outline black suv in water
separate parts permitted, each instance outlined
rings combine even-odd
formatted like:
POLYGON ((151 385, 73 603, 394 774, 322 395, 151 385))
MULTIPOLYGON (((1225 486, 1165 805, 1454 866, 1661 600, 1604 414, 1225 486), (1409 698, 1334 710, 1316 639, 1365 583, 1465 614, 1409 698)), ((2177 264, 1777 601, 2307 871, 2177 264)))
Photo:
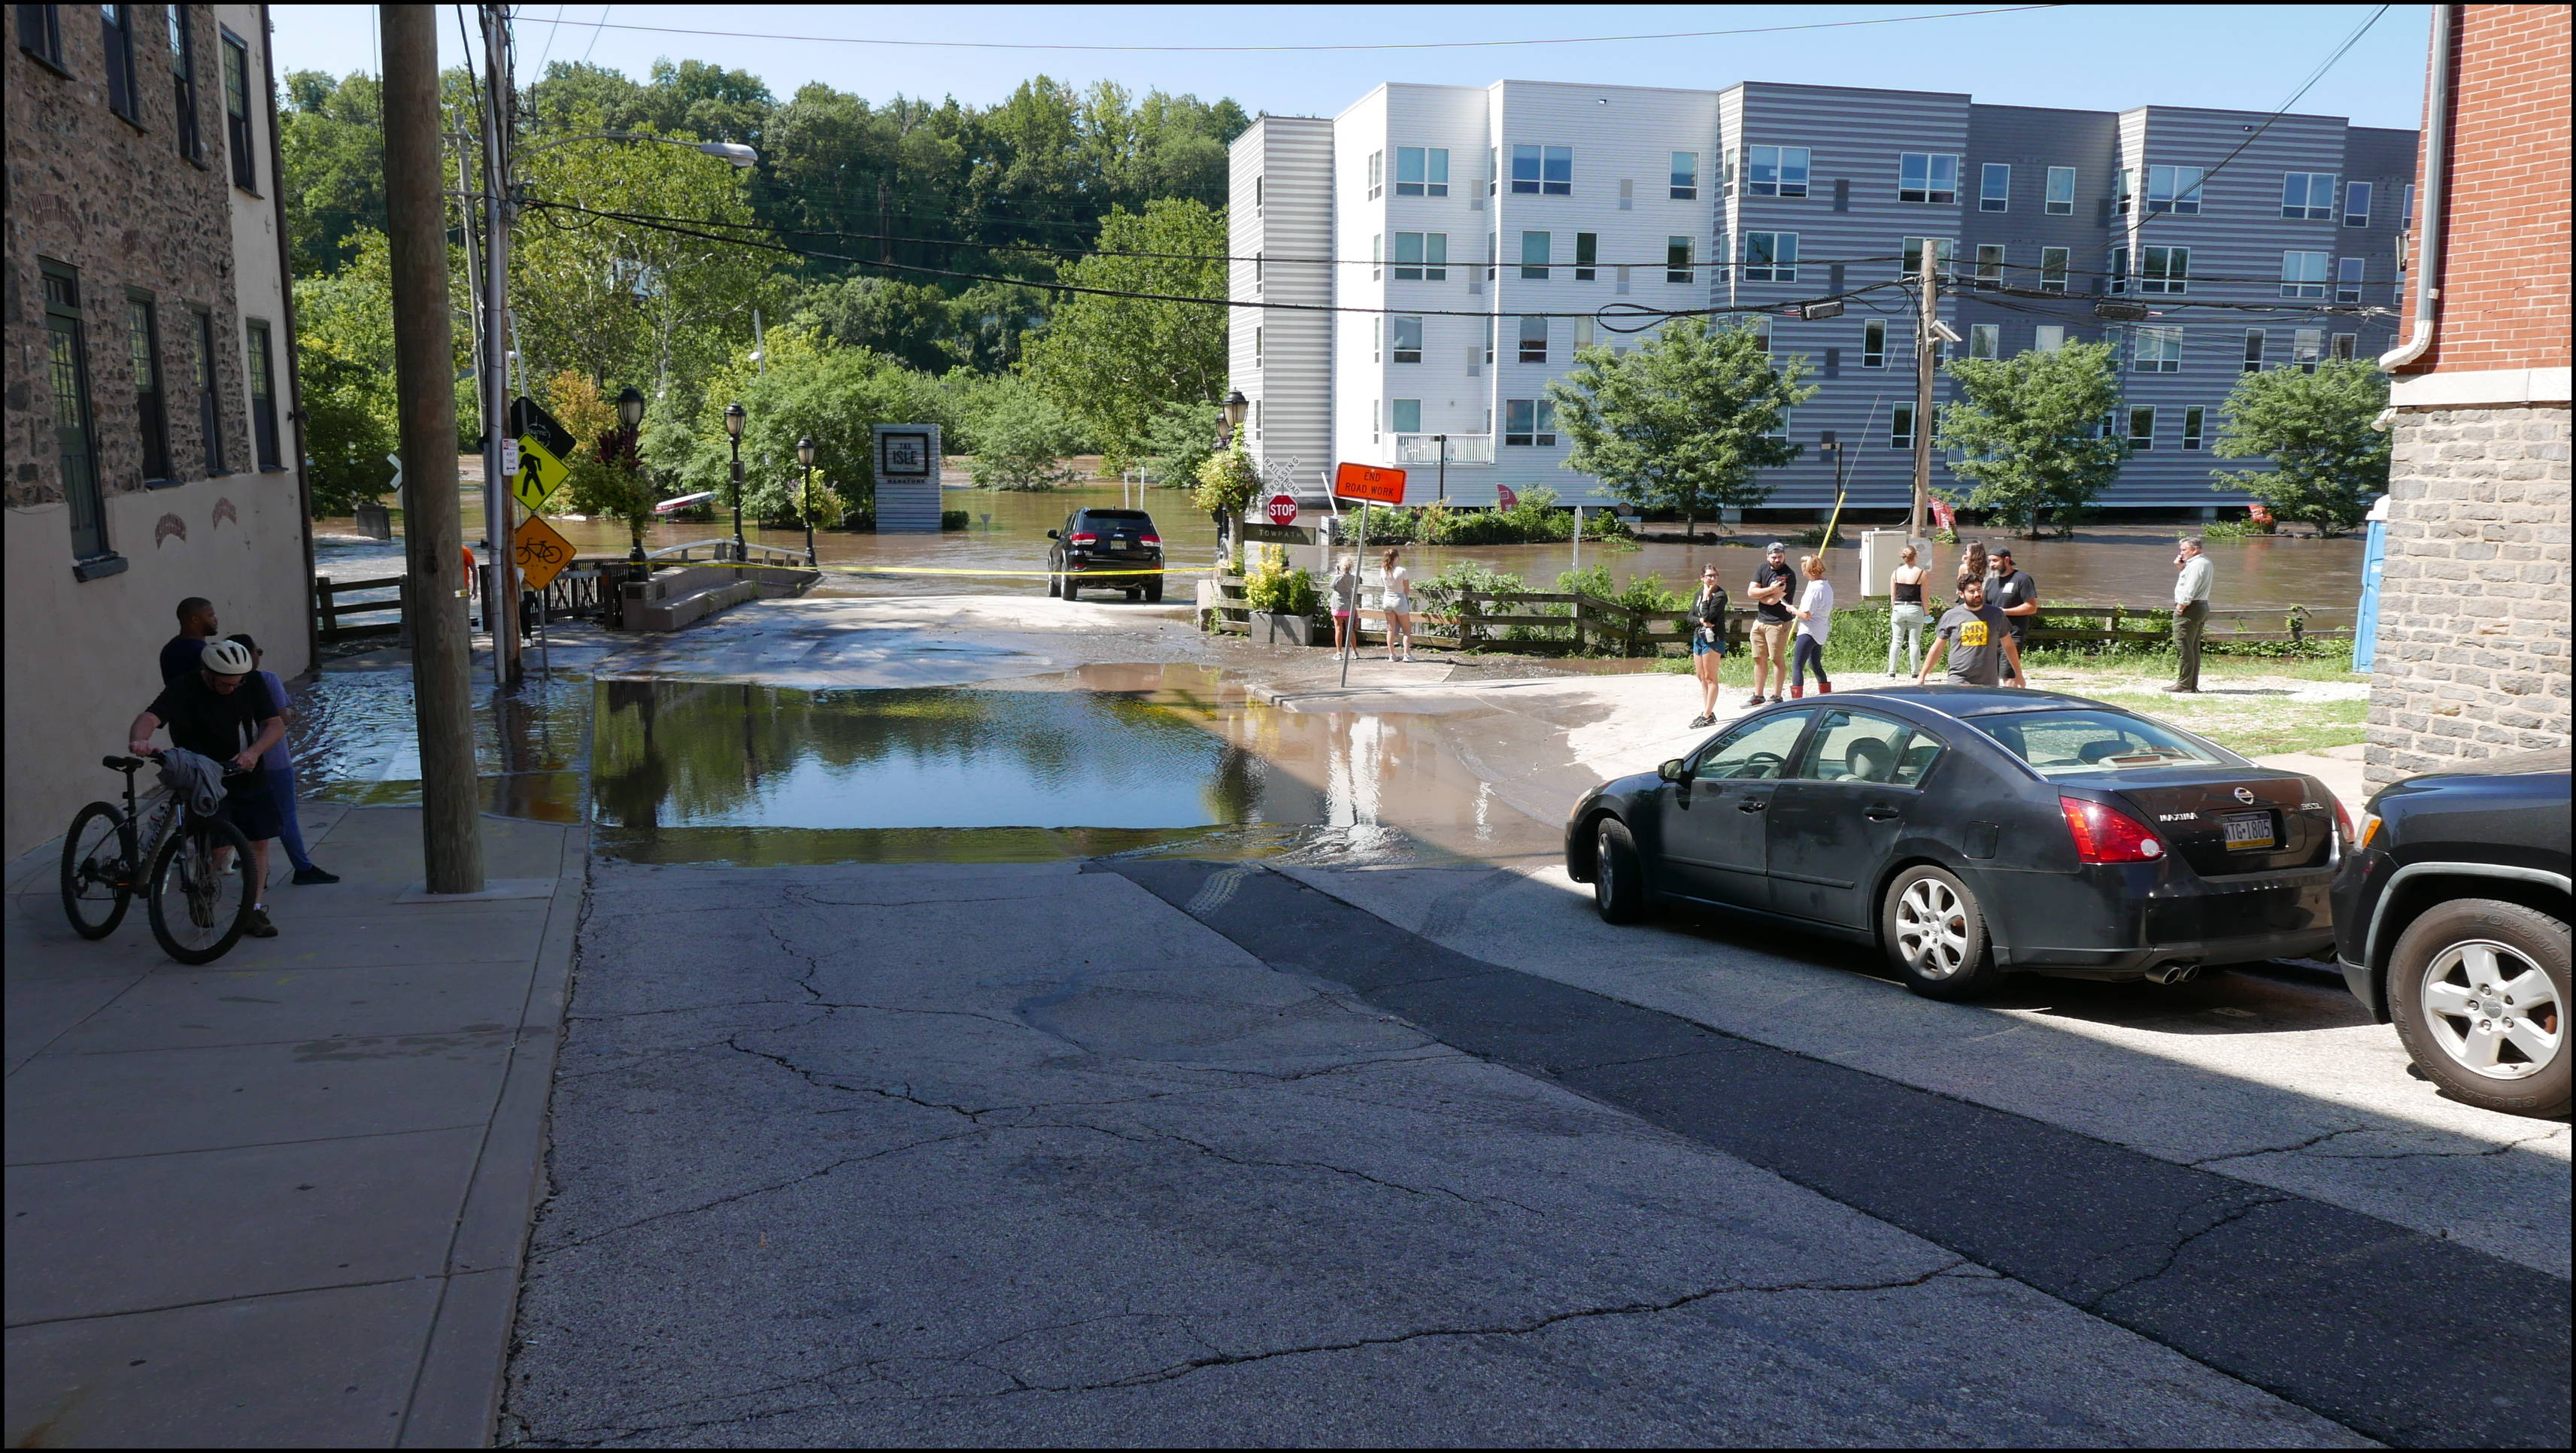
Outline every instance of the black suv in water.
POLYGON ((1060 531, 1049 531, 1048 595, 1070 601, 1076 599, 1085 574, 1111 589, 1123 589, 1127 599, 1159 603, 1163 594, 1163 556, 1160 537, 1148 513, 1138 510, 1089 508, 1074 511, 1060 531))
POLYGON ((2570 969, 2570 752, 2560 751, 2485 759, 2470 769, 2425 774, 2389 786, 2371 798, 2355 849, 2344 861, 2332 891, 2339 955, 2348 986, 2381 1023, 2392 1021, 2421 1073, 2462 1101, 2500 1112, 2545 1116, 2565 1115, 2570 1104, 2570 1063, 2565 1042, 2570 969))

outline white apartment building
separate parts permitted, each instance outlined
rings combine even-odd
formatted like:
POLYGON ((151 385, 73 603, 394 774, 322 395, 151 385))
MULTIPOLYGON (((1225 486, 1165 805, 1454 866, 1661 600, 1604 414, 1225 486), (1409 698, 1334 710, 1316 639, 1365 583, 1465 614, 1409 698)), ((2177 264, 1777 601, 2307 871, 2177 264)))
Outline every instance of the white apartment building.
POLYGON ((1499 486, 1552 488, 1562 503, 1602 502, 1593 480, 1572 471, 1545 390, 1586 346, 1628 349, 1665 309, 1713 309, 1767 331, 1775 356, 1802 356, 1820 392, 1790 422, 1807 455, 1779 472, 1774 506, 1815 509, 1833 502, 1836 440, 1855 506, 1899 505, 1909 494, 1914 400, 1912 303, 1894 287, 1852 297, 1843 317, 1804 323, 1789 308, 1904 277, 1927 242, 1952 264, 1941 316, 1978 355, 2108 337, 2120 345, 2124 402, 2114 418, 2135 451, 2109 506, 2208 506, 2216 408, 2241 372, 2387 346, 2391 322, 2319 307, 2393 303, 2414 136, 2300 115, 2263 123, 2262 114, 2141 107, 2122 113, 1980 105, 1964 95, 1744 82, 1721 92, 1502 80, 1484 87, 1384 84, 1334 118, 1263 117, 1233 144, 1231 297, 1231 362, 1233 382, 1251 402, 1250 442, 1274 480, 1313 490, 1336 461, 1405 466, 1410 502, 1493 503, 1499 486), (2148 324, 2104 324, 2093 305, 2112 295, 2151 303, 2161 315, 2148 324), (1978 296, 1999 281, 2067 300, 1978 296))

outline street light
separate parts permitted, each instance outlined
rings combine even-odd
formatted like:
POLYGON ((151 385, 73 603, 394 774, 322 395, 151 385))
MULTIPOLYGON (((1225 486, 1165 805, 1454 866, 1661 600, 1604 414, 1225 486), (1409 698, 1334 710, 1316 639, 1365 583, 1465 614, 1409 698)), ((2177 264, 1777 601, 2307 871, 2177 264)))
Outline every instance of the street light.
MULTIPOLYGON (((646 400, 639 390, 630 384, 622 390, 616 401, 616 410, 621 430, 618 440, 618 466, 632 472, 639 467, 637 434, 646 409, 646 400)), ((629 562, 640 567, 645 561, 646 555, 639 540, 631 544, 629 562)), ((630 577, 641 578, 642 571, 630 571, 630 577)))
POLYGON ((799 438, 796 451, 804 470, 803 492, 804 496, 802 511, 804 518, 808 567, 816 565, 817 559, 811 512, 811 488, 812 470, 817 450, 816 443, 810 435, 799 438))
POLYGON ((1239 429, 1249 411, 1249 402, 1238 388, 1231 391, 1221 405, 1224 424, 1219 443, 1220 448, 1231 447, 1239 429))
POLYGON ((630 384, 622 390, 616 402, 616 408, 622 427, 631 433, 640 427, 646 408, 646 400, 639 390, 630 384))
POLYGON ((737 402, 729 405, 722 415, 730 443, 733 521, 733 560, 740 562, 747 558, 741 519, 741 498, 744 475, 739 451, 740 439, 747 416, 742 406, 737 402))

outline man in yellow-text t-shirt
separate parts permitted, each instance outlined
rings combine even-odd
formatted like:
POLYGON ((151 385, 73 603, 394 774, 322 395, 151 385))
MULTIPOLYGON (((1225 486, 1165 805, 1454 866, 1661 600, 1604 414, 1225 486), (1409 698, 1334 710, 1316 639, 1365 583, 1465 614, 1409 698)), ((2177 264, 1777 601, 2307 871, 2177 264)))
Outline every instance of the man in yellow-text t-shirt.
POLYGON ((2025 686, 2018 645, 2003 611, 1986 601, 1984 578, 1965 574, 1957 580, 1957 601, 1939 620, 1933 642, 1916 680, 1923 685, 1935 665, 1948 658, 1950 684, 1993 686, 2007 684, 2025 686))

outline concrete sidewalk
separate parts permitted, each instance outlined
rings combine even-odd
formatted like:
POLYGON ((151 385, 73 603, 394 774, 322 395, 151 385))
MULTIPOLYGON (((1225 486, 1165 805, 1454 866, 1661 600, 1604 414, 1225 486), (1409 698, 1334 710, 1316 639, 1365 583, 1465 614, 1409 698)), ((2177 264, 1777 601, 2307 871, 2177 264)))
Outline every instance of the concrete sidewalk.
POLYGON ((259 1445, 477 1445, 488 1442, 543 1150, 543 1124, 586 868, 585 829, 485 817, 487 877, 519 895, 472 902, 402 902, 423 877, 418 809, 306 806, 315 856, 346 879, 340 885, 268 890, 279 938, 245 939, 218 964, 189 969, 160 954, 139 902, 109 939, 85 943, 69 932, 56 895, 56 843, 10 865, 7 910, 7 1439, 12 1446, 259 1445))

